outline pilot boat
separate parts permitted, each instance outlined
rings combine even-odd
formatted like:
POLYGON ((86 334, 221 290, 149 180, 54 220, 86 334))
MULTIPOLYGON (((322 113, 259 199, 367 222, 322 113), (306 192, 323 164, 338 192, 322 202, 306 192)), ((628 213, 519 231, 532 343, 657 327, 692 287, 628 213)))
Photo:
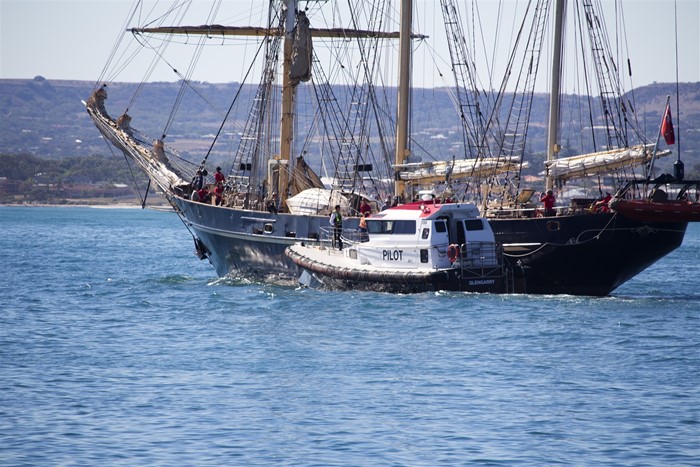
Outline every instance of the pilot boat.
POLYGON ((314 242, 298 242, 286 249, 285 253, 300 269, 299 282, 305 286, 329 290, 367 290, 397 293, 408 293, 443 290, 452 291, 505 293, 523 289, 523 270, 511 266, 504 258, 502 248, 496 241, 488 220, 480 216, 477 206, 467 203, 441 203, 437 200, 429 199, 396 206, 377 213, 366 218, 367 231, 344 230, 340 244, 333 243, 331 228, 324 229, 321 238, 314 242))

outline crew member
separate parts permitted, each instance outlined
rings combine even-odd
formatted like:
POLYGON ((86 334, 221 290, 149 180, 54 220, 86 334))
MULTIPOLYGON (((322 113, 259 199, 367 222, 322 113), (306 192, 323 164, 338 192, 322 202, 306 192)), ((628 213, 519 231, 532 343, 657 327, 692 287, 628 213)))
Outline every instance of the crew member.
POLYGON ((225 177, 221 171, 221 167, 217 167, 214 175, 215 179, 215 181, 218 185, 219 182, 225 182, 225 177))
POLYGON ((199 201, 206 204, 210 204, 211 200, 211 196, 209 192, 205 186, 196 192, 198 193, 199 201))
POLYGON ((197 170, 194 181, 194 188, 196 191, 201 190, 204 185, 204 178, 203 174, 201 170, 197 170))
POLYGON ((368 231, 366 218, 371 214, 367 213, 366 214, 362 214, 360 219, 358 228, 360 240, 361 242, 365 242, 369 241, 368 231))
POLYGON ((218 206, 222 205, 224 186, 222 182, 218 182, 214 191, 215 193, 215 204, 218 206))
POLYGON ((593 212, 609 212, 609 203, 612 198, 612 197, 609 192, 606 192, 606 196, 604 198, 600 199, 594 203, 593 208, 593 212))
POLYGON ((279 201, 278 196, 276 192, 275 191, 272 195, 271 199, 267 201, 266 205, 268 212, 272 213, 273 214, 277 214, 279 210, 279 201))
POLYGON ((544 208, 544 217, 551 217, 556 215, 554 208, 555 201, 555 197, 552 190, 548 190, 546 193, 542 193, 540 200, 543 204, 544 208))
POLYGON ((340 205, 336 205, 334 210, 331 214, 330 219, 330 223, 333 227, 333 248, 338 247, 338 249, 342 251, 343 247, 341 235, 342 235, 342 224, 343 220, 342 215, 340 211, 340 205))
POLYGON ((360 214, 362 218, 363 216, 371 214, 372 209, 370 205, 365 198, 364 198, 360 207, 360 214))

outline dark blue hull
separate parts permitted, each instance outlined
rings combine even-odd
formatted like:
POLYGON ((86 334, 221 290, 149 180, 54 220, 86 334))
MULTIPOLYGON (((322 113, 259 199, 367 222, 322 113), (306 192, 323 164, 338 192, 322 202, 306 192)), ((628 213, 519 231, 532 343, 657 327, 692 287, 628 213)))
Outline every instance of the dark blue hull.
POLYGON ((524 278, 518 289, 524 293, 605 296, 630 279, 681 245, 687 228, 687 222, 657 223, 636 221, 610 213, 564 216, 552 218, 512 219, 498 219, 490 221, 498 243, 504 244, 504 253, 511 263, 524 267, 524 278))
MULTIPOLYGON (((328 216, 310 216, 279 213, 275 214, 264 212, 221 207, 194 202, 173 196, 172 201, 188 225, 202 242, 208 251, 208 257, 221 278, 229 274, 256 275, 277 275, 293 279, 298 277, 298 267, 283 254, 286 248, 298 241, 311 241, 318 240, 330 226, 328 216)), ((358 219, 345 219, 345 229, 357 228, 358 219)))

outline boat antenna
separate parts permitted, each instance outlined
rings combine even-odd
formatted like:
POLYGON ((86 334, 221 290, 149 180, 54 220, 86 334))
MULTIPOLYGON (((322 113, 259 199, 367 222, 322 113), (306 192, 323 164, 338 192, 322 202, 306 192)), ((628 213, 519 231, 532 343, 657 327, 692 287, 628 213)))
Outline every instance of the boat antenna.
POLYGON ((678 30, 677 7, 677 0, 674 0, 674 18, 675 40, 675 59, 676 89, 676 120, 679 131, 676 139, 677 149, 677 160, 674 164, 674 177, 679 181, 683 179, 684 175, 684 165, 681 158, 680 111, 679 73, 678 60, 678 30))

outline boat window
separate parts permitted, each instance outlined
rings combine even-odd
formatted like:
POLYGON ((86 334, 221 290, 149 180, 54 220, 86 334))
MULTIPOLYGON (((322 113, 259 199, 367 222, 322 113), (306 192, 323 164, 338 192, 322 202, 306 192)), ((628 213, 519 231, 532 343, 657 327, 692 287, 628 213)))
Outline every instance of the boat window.
POLYGON ((439 220, 434 223, 436 233, 445 233, 447 230, 446 222, 443 220, 439 220))
POLYGON ((399 220, 394 223, 394 229, 392 233, 397 234, 410 234, 412 235, 416 233, 416 222, 412 220, 399 220))
POLYGON ((403 234, 416 235, 416 220, 367 220, 367 226, 369 234, 403 234))
POLYGON ((427 249, 421 249, 420 252, 420 259, 421 263, 428 263, 429 259, 429 253, 427 249))
POLYGON ((422 231, 421 239, 428 239, 430 230, 429 228, 424 228, 422 231))
POLYGON ((484 228, 483 224, 481 219, 469 219, 471 220, 466 220, 464 221, 466 230, 469 231, 476 231, 483 230, 484 228))

